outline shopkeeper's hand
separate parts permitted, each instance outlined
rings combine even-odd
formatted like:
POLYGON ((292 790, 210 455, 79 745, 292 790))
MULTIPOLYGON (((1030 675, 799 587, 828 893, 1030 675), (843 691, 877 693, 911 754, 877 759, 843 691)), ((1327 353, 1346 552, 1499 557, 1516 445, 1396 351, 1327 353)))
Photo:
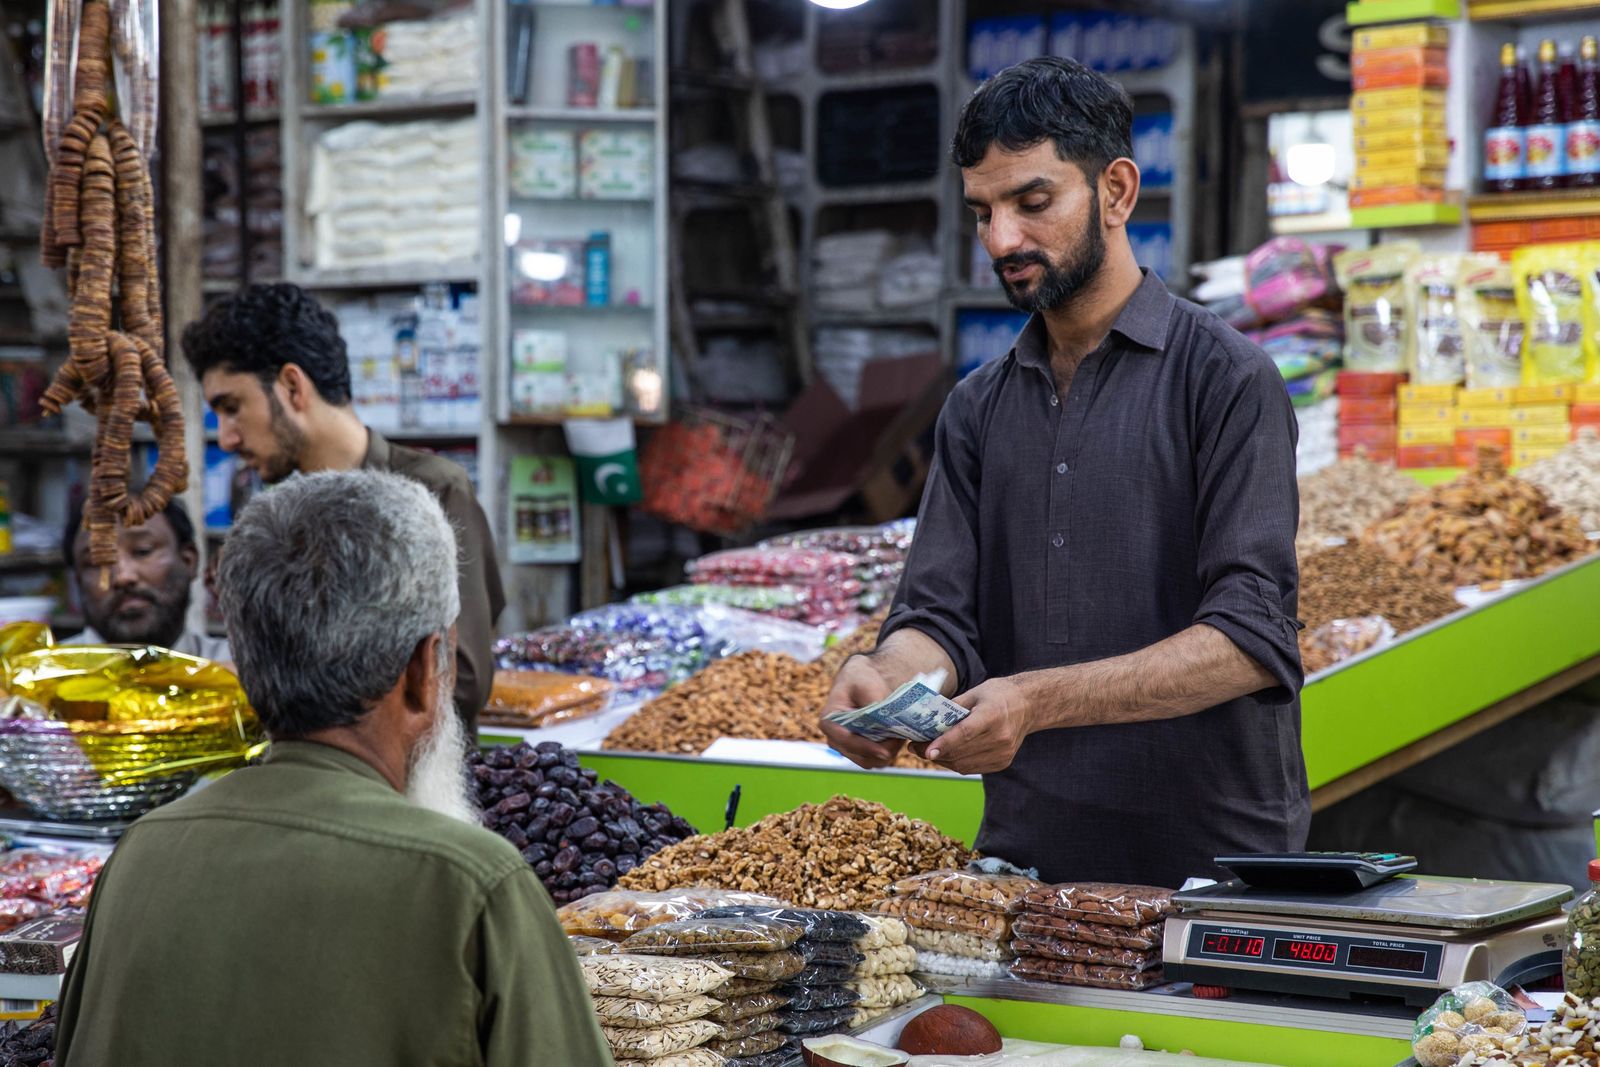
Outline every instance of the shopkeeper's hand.
POLYGON ((1021 686, 1012 679, 1000 678, 987 681, 953 699, 956 703, 971 710, 971 714, 944 734, 925 745, 913 745, 913 751, 964 775, 998 772, 1009 767, 1030 730, 1027 698, 1021 686))
MULTIPOLYGON (((823 717, 837 711, 859 709, 887 698, 893 690, 877 668, 870 656, 857 654, 848 659, 838 673, 821 713, 823 717)), ((879 742, 869 740, 823 718, 820 723, 822 731, 833 748, 861 767, 871 769, 888 766, 894 762, 905 742, 897 739, 879 742)))

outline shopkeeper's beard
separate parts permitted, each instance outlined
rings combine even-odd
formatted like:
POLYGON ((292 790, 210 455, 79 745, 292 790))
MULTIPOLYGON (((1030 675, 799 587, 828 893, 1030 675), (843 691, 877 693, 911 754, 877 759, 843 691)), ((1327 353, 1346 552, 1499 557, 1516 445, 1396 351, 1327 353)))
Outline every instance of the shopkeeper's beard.
POLYGON ((466 766, 467 742, 464 728, 454 706, 449 675, 444 673, 436 697, 433 725, 412 751, 405 792, 408 799, 418 806, 473 824, 479 823, 479 814, 473 802, 466 766))
POLYGON ((1093 282, 1104 262, 1106 247, 1101 228, 1097 196, 1091 195, 1089 212, 1083 233, 1073 248, 1054 263, 1041 251, 1015 252, 993 261, 993 267, 1013 307, 1027 313, 1055 310, 1071 302, 1093 282), (1024 289, 1019 289, 1006 282, 1003 271, 1028 265, 1037 264, 1041 269, 1039 277, 1024 289))
POLYGON ((268 388, 266 393, 270 418, 269 428, 276 448, 272 455, 254 457, 260 464, 258 471, 261 480, 268 484, 277 484, 299 470, 306 445, 306 434, 292 422, 275 394, 268 388))

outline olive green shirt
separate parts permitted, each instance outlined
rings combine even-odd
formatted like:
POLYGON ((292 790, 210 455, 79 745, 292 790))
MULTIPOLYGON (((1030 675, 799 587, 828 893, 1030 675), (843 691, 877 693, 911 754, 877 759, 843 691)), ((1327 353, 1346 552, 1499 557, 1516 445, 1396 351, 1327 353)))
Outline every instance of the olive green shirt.
POLYGON ((466 472, 460 465, 436 455, 394 444, 369 428, 369 446, 362 468, 391 471, 422 483, 436 496, 455 531, 458 543, 458 584, 460 596, 460 615, 457 621, 457 682, 453 698, 471 739, 476 737, 477 719, 490 694, 495 667, 493 653, 496 621, 506 605, 495 547, 486 516, 476 498, 466 472))
POLYGON ((57 1067, 166 1067, 179 1062, 210 1067, 358 1067, 533 1067, 537 1064, 610 1067, 610 1056, 574 955, 532 870, 511 845, 494 834, 411 804, 364 761, 339 750, 310 742, 275 743, 265 765, 246 768, 138 820, 112 854, 93 895, 83 938, 66 976, 58 1032, 57 1067))

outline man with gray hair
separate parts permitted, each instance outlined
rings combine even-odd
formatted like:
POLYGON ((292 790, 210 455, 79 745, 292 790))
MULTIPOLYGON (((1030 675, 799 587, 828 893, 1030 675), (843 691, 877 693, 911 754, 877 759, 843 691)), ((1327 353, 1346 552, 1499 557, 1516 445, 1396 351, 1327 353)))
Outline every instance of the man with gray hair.
POLYGON ((241 682, 273 743, 266 760, 143 817, 127 832, 103 871, 62 993, 57 1067, 167 1065, 186 1057, 213 1065, 360 1064, 608 1065, 612 1062, 576 962, 542 886, 513 846, 477 825, 464 771, 465 737, 453 706, 455 620, 459 613, 455 535, 426 487, 396 474, 356 471, 299 476, 259 496, 243 511, 222 554, 217 583, 241 682))

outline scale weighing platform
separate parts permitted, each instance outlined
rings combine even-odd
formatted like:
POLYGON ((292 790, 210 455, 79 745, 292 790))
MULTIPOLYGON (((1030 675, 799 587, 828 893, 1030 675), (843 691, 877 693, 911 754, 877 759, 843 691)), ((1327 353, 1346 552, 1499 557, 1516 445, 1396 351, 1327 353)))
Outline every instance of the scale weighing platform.
POLYGON ((1403 998, 1408 1005, 1427 1006, 1443 991, 1467 981, 1488 980, 1504 986, 1559 973, 1565 918, 1560 906, 1573 896, 1570 886, 1422 876, 1398 876, 1358 890, 1333 893, 1254 888, 1235 880, 1175 894, 1180 914, 1165 920, 1164 971, 1170 980, 1225 987, 1344 998, 1359 994, 1403 998))

